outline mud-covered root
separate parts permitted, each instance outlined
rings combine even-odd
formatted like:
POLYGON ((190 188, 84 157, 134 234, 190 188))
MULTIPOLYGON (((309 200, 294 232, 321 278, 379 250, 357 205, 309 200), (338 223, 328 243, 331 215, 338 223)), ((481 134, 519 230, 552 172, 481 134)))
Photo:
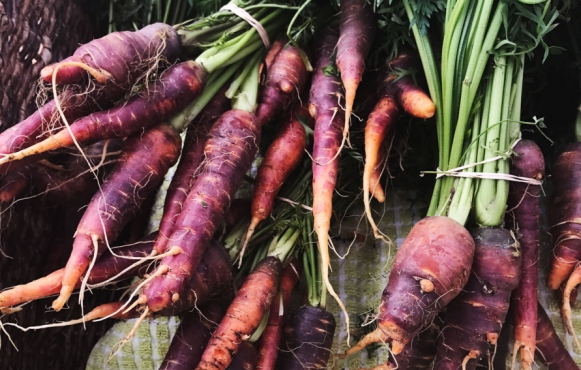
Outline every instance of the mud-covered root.
POLYGON ((279 361, 277 369, 286 370, 313 369, 326 369, 331 353, 331 348, 336 327, 336 323, 333 315, 329 312, 322 308, 307 305, 302 307, 290 320, 284 332, 284 343, 279 357, 279 361))
POLYGON ((227 368, 226 370, 251 370, 255 368, 257 360, 257 351, 253 344, 249 342, 244 342, 239 346, 238 353, 234 357, 231 364, 227 368))
POLYGON ((561 314, 564 325, 568 333, 573 336, 573 338, 578 349, 581 353, 581 344, 575 331, 573 324, 572 313, 570 299, 571 292, 577 285, 581 283, 581 264, 578 264, 574 271, 570 276, 568 280, 564 290, 561 305, 561 314))
POLYGON ((383 292, 378 315, 378 328, 363 338, 361 342, 347 351, 345 355, 350 355, 373 343, 392 343, 392 353, 396 355, 402 352, 406 345, 444 308, 459 294, 468 281, 474 256, 475 245, 472 236, 463 226, 449 217, 436 216, 424 218, 413 227, 396 254, 387 286, 383 292), (428 290, 423 292, 422 285, 428 290))
POLYGON ((282 270, 282 263, 275 257, 265 257, 247 277, 227 311, 220 324, 212 336, 196 370, 210 369, 215 370, 224 370, 232 361, 233 357, 238 351, 240 345, 249 339, 260 323, 276 295, 282 270))
POLYGON ((551 321, 543 307, 538 303, 538 313, 536 345, 537 351, 540 355, 538 358, 547 366, 548 370, 579 370, 579 367, 578 367, 556 332, 551 321))
POLYGON ((574 269, 576 265, 581 259, 581 224, 579 220, 581 216, 581 204, 577 198, 578 190, 581 186, 581 143, 573 143, 554 161, 552 172, 552 182, 554 186, 554 195, 549 210, 549 223, 553 246, 553 254, 550 272, 547 279, 547 284, 550 289, 557 290, 563 282, 565 282, 574 269))
POLYGON ((449 304, 444 316, 444 326, 439 339, 437 355, 434 370, 469 369, 475 369, 480 358, 484 355, 487 362, 490 355, 494 352, 500 332, 508 311, 511 292, 517 287, 520 277, 521 253, 519 245, 510 231, 502 228, 480 228, 471 232, 476 244, 475 256, 471 276, 462 293, 449 304))
POLYGON ((185 314, 172 340, 168 351, 159 370, 188 370, 194 368, 199 362, 203 352, 211 336, 211 332, 198 318, 199 316, 197 311, 193 310, 185 314))

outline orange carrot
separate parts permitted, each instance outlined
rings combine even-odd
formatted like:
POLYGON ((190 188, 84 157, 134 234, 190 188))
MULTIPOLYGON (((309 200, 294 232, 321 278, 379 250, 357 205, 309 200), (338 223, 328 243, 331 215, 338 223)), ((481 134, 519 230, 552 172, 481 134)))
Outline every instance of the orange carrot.
POLYGON ((225 370, 231 362, 233 357, 237 352, 240 344, 248 340, 261 321, 276 295, 282 268, 280 260, 275 257, 265 257, 248 276, 236 296, 209 342, 196 369, 201 370, 209 369, 216 370, 225 370))
POLYGON ((306 145, 306 133, 302 124, 299 119, 302 117, 309 117, 307 109, 302 106, 298 106, 289 114, 287 119, 282 126, 278 135, 269 147, 259 168, 255 179, 252 197, 251 212, 252 218, 245 237, 243 241, 240 255, 242 256, 246 247, 259 223, 265 220, 271 213, 274 205, 274 201, 280 189, 286 180, 301 161, 306 145))

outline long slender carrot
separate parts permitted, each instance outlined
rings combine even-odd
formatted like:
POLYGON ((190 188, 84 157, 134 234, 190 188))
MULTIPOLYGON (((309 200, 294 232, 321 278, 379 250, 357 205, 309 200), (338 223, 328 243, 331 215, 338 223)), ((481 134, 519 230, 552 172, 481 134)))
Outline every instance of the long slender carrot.
POLYGON ((185 283, 200 261, 210 240, 223 218, 237 189, 240 185, 257 152, 257 144, 260 139, 260 130, 252 113, 240 110, 230 110, 222 115, 214 124, 209 133, 205 148, 205 159, 200 169, 200 173, 189 194, 174 227, 174 231, 169 239, 168 247, 178 246, 183 253, 166 257, 161 261, 160 268, 169 268, 169 272, 154 279, 145 292, 149 309, 154 313, 177 304, 180 298, 186 294, 185 283))
POLYGON ((299 279, 302 268, 302 265, 296 261, 291 261, 283 270, 281 279, 280 290, 281 299, 274 298, 271 305, 267 326, 261 336, 258 345, 259 349, 256 370, 274 370, 279 352, 279 346, 283 335, 285 318, 288 317, 289 304, 292 292, 299 279))
POLYGON ((202 66, 192 61, 187 61, 173 66, 164 72, 160 78, 142 95, 138 95, 110 110, 94 113, 79 120, 62 130, 44 140, 16 153, 9 154, 0 159, 0 164, 16 160, 21 160, 26 157, 62 147, 72 146, 76 142, 83 144, 91 144, 106 139, 116 137, 124 137, 141 131, 147 127, 161 122, 166 118, 180 111, 193 101, 203 90, 207 74, 202 66))
POLYGON ((160 223, 159 236, 154 247, 158 253, 164 253, 168 242, 174 228, 175 222, 181 212, 183 204, 195 180, 198 169, 204 158, 204 149, 206 140, 210 129, 215 120, 227 110, 230 104, 230 100, 224 94, 228 86, 226 85, 220 89, 195 120, 188 128, 182 152, 179 163, 166 194, 163 216, 160 223))
POLYGON ((332 215, 332 199, 335 188, 339 163, 338 157, 345 118, 342 107, 343 91, 339 77, 324 73, 324 69, 332 63, 331 58, 339 36, 335 29, 327 27, 318 36, 315 51, 316 68, 313 77, 310 93, 309 111, 315 118, 313 153, 313 206, 314 228, 318 238, 318 246, 321 260, 322 278, 326 288, 343 310, 348 327, 349 319, 343 303, 335 292, 329 280, 330 257, 328 248, 330 224, 332 215))
POLYGON ((274 206, 274 201, 280 189, 286 180, 301 161, 306 145, 306 131, 300 121, 301 117, 309 117, 306 107, 298 106, 288 115, 277 136, 270 145, 259 168, 255 179, 252 197, 251 212, 251 220, 244 240, 243 238, 241 256, 259 223, 265 220, 270 214, 274 206))
POLYGON ((265 257, 248 276, 229 307, 225 316, 211 338, 199 364, 195 369, 200 370, 208 369, 217 370, 223 370, 232 362, 232 357, 236 354, 241 343, 248 340, 261 321, 276 295, 282 267, 280 260, 275 257, 265 257))
POLYGON ((340 5, 341 12, 340 23, 340 37, 337 44, 337 54, 336 58, 337 64, 345 90, 345 128, 344 135, 348 134, 348 128, 355 98, 356 92, 365 70, 365 61, 373 43, 377 29, 377 21, 371 4, 364 0, 341 0, 340 5))
MULTIPOLYGON (((508 215, 512 215, 513 224, 509 223, 511 229, 516 231, 523 255, 521 269, 521 280, 519 285, 512 294, 511 298, 515 316, 515 324, 513 354, 513 359, 516 359, 516 353, 520 348, 521 365, 523 369, 530 370, 534 361, 536 334, 537 309, 538 268, 540 241, 540 206, 539 201, 541 194, 541 186, 515 182, 511 182, 508 200, 508 215)), ((518 176, 542 180, 544 173, 544 157, 539 147, 533 142, 529 140, 522 140, 514 147, 515 157, 514 162, 511 166, 511 174, 518 176)))
POLYGON ((134 217, 139 210, 141 204, 156 188, 163 179, 166 172, 177 161, 181 144, 181 140, 178 133, 170 126, 163 124, 151 128, 144 133, 132 137, 128 142, 121 158, 115 168, 102 186, 102 190, 95 195, 86 210, 77 229, 73 246, 73 250, 65 268, 61 291, 58 299, 53 302, 53 308, 57 311, 61 309, 68 299, 77 281, 87 269, 92 258, 96 258, 106 247, 106 243, 115 239, 125 224, 134 217))
POLYGON ((281 48, 281 49, 275 56, 271 66, 267 71, 265 85, 260 93, 259 104, 256 111, 257 120, 261 126, 268 123, 274 116, 283 111, 283 109, 289 106, 293 100, 297 99, 307 81, 308 76, 308 72, 299 52, 294 46, 289 44, 281 48))
POLYGON ((376 225, 371 212, 370 201, 370 194, 372 191, 375 195, 376 190, 372 186, 371 182, 373 173, 378 166, 379 158, 379 153, 386 137, 399 116, 399 107, 393 95, 386 94, 380 98, 366 122, 365 131, 365 163, 363 177, 363 190, 365 210, 369 221, 373 229, 374 235, 377 239, 381 237, 381 233, 376 225))

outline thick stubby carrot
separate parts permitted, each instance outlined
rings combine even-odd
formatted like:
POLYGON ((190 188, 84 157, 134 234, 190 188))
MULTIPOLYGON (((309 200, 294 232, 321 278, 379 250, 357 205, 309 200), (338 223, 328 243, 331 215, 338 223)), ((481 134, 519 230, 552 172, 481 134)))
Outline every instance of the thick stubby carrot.
POLYGON ((56 84, 73 84, 81 82, 87 75, 84 69, 75 65, 65 65, 70 62, 80 63, 97 70, 106 77, 106 85, 114 86, 118 89, 125 91, 132 87, 135 80, 145 74, 148 69, 155 68, 157 62, 162 61, 172 63, 180 56, 182 51, 180 38, 172 26, 161 23, 156 23, 134 32, 126 31, 112 33, 81 46, 69 57, 60 62, 47 66, 41 70, 41 78, 47 82, 52 83, 53 73, 57 66, 64 65, 57 71, 56 84))
POLYGON ((177 160, 181 146, 181 139, 178 133, 169 125, 163 124, 151 128, 130 138, 119 161, 96 195, 92 199, 83 216, 76 231, 73 250, 65 268, 61 292, 59 298, 53 302, 53 308, 58 311, 68 299, 77 281, 86 270, 95 253, 100 254, 105 250, 107 241, 111 242, 115 240, 126 223, 130 221, 140 209, 141 204, 157 187, 161 182, 166 172, 177 160))
POLYGON ((287 179, 300 162, 303 156, 306 146, 306 132, 300 120, 300 117, 309 117, 308 110, 304 107, 299 106, 290 113, 281 127, 279 132, 268 148, 256 175, 252 197, 251 212, 251 221, 243 243, 245 247, 250 240, 256 227, 270 215, 274 206, 274 201, 279 191, 287 179))
POLYGON ((434 115, 436 107, 428 95, 419 87, 415 84, 411 75, 401 75, 402 71, 419 68, 420 66, 418 58, 416 54, 410 51, 404 51, 388 63, 387 68, 387 74, 383 83, 387 85, 393 85, 398 101, 406 112, 414 117, 426 119, 430 118, 434 115))
MULTIPOLYGON (((541 186, 516 182, 511 182, 509 194, 507 203, 511 220, 507 223, 508 227, 516 232, 522 251, 521 278, 519 285, 513 293, 511 298, 515 317, 515 329, 514 333, 515 343, 513 347, 514 356, 516 359, 516 353, 520 348, 521 365, 523 369, 531 369, 534 359, 536 335, 538 275, 538 264, 540 244, 540 208, 541 186)), ((521 140, 514 148, 515 158, 510 171, 514 175, 539 180, 543 179, 545 166, 543 154, 540 149, 532 140, 521 140)))
POLYGON ((209 132, 204 151, 205 159, 200 169, 199 174, 185 202, 168 243, 168 249, 175 246, 179 247, 182 252, 176 255, 166 257, 161 261, 160 268, 170 268, 168 273, 154 278, 145 292, 149 309, 154 312, 169 308, 177 302, 185 293, 185 283, 198 264, 210 240, 223 218, 237 189, 242 183, 245 173, 249 170, 257 152, 257 146, 260 139, 260 129, 253 114, 239 110, 230 110, 222 115, 214 124, 209 132))
POLYGON ((256 370, 274 370, 279 351, 279 346, 283 335, 285 318, 288 317, 287 312, 289 309, 289 305, 292 292, 299 279, 302 269, 302 265, 297 261, 293 261, 283 269, 279 291, 282 296, 282 316, 281 313, 281 299, 274 298, 271 305, 267 325, 259 340, 258 347, 259 348, 256 366, 256 370))
POLYGON ((251 370, 255 369, 256 364, 257 360, 257 351, 253 344, 249 342, 242 342, 239 347, 238 350, 231 363, 227 368, 227 370, 251 370))
POLYGON ((276 295, 282 269, 281 261, 275 257, 265 257, 248 276, 227 311, 219 326, 213 334, 199 364, 195 369, 200 370, 208 369, 217 370, 224 370, 231 362, 241 343, 247 341, 259 325, 264 315, 268 310, 276 295))
MULTIPOLYGON (((47 297, 51 295, 56 294, 60 291, 65 268, 56 271, 46 276, 26 284, 16 286, 10 289, 0 292, 0 308, 5 308, 17 305, 22 303, 47 297)), ((134 263, 136 259, 130 259, 116 256, 109 253, 100 257, 89 274, 88 281, 89 284, 95 284, 100 283, 119 274, 134 263)), ((128 246, 114 249, 117 255, 131 257, 144 257, 150 254, 155 236, 148 236, 138 243, 128 246)), ((129 277, 135 276, 140 270, 140 266, 139 265, 119 276, 115 281, 119 281, 129 277)), ((80 278, 75 285, 75 289, 79 288, 81 284, 80 278)))
POLYGON ((288 107, 293 100, 297 99, 304 86, 307 81, 308 76, 308 72, 299 52, 294 46, 288 44, 282 48, 276 55, 269 69, 268 69, 264 88, 261 91, 258 100, 259 104, 256 111, 257 121, 261 126, 269 122, 274 116, 283 111, 284 108, 288 107))
POLYGON ((536 347, 539 354, 539 359, 547 366, 548 370, 579 370, 579 368, 562 342, 555 330, 552 323, 543 307, 538 302, 538 314, 536 332, 536 347))
POLYGON ((204 148, 208 133, 212 125, 218 117, 230 108, 230 100, 224 95, 228 87, 226 84, 222 89, 219 90, 197 118, 189 125, 178 166, 166 194, 163 216, 159 228, 159 236, 154 247, 158 253, 164 253, 166 250, 167 243, 172 233, 177 218, 181 212, 183 204, 186 199, 195 180, 198 169, 204 158, 204 148))
POLYGON ((581 259, 581 225, 578 221, 581 216, 581 203, 577 201, 579 192, 581 188, 581 143, 574 143, 568 147, 557 159, 553 165, 552 176, 554 187, 554 195, 549 210, 549 223, 551 227, 550 232, 552 236, 553 248, 553 254, 550 273, 548 277, 547 286, 554 291, 566 280, 581 259))
POLYGON ((207 73, 202 66, 193 61, 187 61, 173 66, 166 70, 155 83, 146 90, 144 94, 135 96, 110 110, 98 112, 82 118, 71 124, 70 128, 65 128, 44 140, 21 151, 7 155, 0 159, 0 164, 22 159, 26 157, 62 147, 72 146, 74 143, 73 136, 79 144, 87 145, 110 138, 125 137, 142 131, 149 126, 158 123, 180 111, 193 101, 204 89, 207 73))
POLYGON ((444 315, 444 327, 439 337, 438 350, 434 369, 440 370, 445 369, 455 370, 461 367, 467 369, 475 369, 478 362, 483 356, 486 360, 493 352, 499 335, 507 314, 512 290, 516 288, 519 282, 521 261, 522 256, 519 245, 510 231, 502 228, 479 228, 471 232, 476 244, 475 253, 471 276, 462 293, 449 304, 444 315))
POLYGON ((365 70, 365 61, 375 38, 377 30, 377 20, 371 4, 364 0, 341 0, 340 5, 341 12, 340 21, 340 37, 337 44, 337 53, 336 60, 337 64, 345 90, 345 122, 349 122, 356 94, 356 92, 365 70))
POLYGON ((334 51, 339 36, 337 30, 327 27, 316 38, 317 42, 314 49, 315 63, 315 70, 310 90, 309 111, 315 120, 312 173, 313 171, 313 206, 314 228, 317 235, 321 262, 322 280, 330 294, 335 298, 345 314, 347 322, 350 322, 345 309, 339 297, 335 292, 329 280, 330 257, 328 248, 330 224, 332 215, 332 199, 336 184, 339 165, 338 153, 340 149, 345 116, 342 108, 343 104, 343 91, 340 80, 336 75, 326 75, 323 69, 332 63, 331 57, 334 51))
POLYGON ((378 317, 378 328, 373 332, 365 336, 358 344, 347 351, 346 355, 354 353, 373 343, 391 342, 393 354, 399 354, 407 343, 443 309, 459 294, 468 281, 474 256, 475 245, 472 237, 466 229, 451 218, 439 216, 425 217, 413 227, 396 254, 387 286, 383 292, 378 317))
POLYGON ((288 325, 285 329, 283 350, 280 357, 277 369, 286 370, 315 369, 326 369, 331 352, 334 334, 336 326, 334 316, 323 308, 308 305, 302 307, 290 320, 288 325))

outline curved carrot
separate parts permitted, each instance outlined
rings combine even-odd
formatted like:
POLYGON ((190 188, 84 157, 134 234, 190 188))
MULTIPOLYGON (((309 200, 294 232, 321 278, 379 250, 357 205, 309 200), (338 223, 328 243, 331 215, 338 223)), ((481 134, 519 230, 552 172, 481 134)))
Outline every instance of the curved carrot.
POLYGON ((208 133, 215 120, 229 108, 230 101, 224 94, 228 87, 226 84, 219 90, 192 124, 188 126, 188 129, 184 143, 182 152, 178 166, 166 193, 163 216, 159 228, 159 236, 154 246, 155 250, 160 254, 165 252, 167 244, 174 228, 175 222, 181 212, 183 204, 194 182, 200 165, 204 158, 204 148, 208 133))
POLYGON ((337 54, 336 58, 337 64, 345 90, 345 128, 344 135, 348 135, 348 128, 355 98, 356 92, 365 70, 365 61, 372 45, 377 31, 377 21, 371 5, 365 0, 341 0, 340 5, 341 12, 340 23, 340 37, 337 44, 337 54))
POLYGON ((164 72, 158 81, 143 94, 136 96, 110 110, 95 113, 78 120, 69 127, 62 130, 42 141, 16 153, 9 154, 0 159, 0 165, 15 160, 21 160, 26 157, 62 147, 72 146, 76 142, 84 144, 91 144, 106 139, 116 137, 124 137, 141 131, 147 127, 160 122, 183 109, 195 99, 203 90, 207 74, 202 66, 192 61, 187 61, 173 66, 164 72))
POLYGON ((300 117, 309 117, 306 107, 299 106, 290 113, 287 120, 283 124, 277 136, 270 145, 259 168, 255 179, 252 197, 251 212, 251 221, 245 237, 243 241, 240 255, 242 256, 246 247, 259 223, 265 220, 270 214, 274 206, 274 201, 280 189, 286 180, 301 161, 306 145, 306 133, 302 124, 299 120, 300 117))
POLYGON ((169 273, 154 278, 145 291, 148 307, 153 312, 168 309, 173 305, 178 304, 180 299, 186 294, 185 284, 201 259, 210 240, 223 218, 237 189, 241 184, 245 174, 250 168, 257 151, 257 145, 260 140, 260 129, 253 114, 240 110, 230 110, 222 115, 214 124, 208 135, 205 148, 205 159, 200 169, 200 174, 192 187, 174 227, 168 247, 179 247, 182 252, 176 255, 164 257, 158 269, 169 269, 169 273))
POLYGON ((363 177, 363 190, 365 210, 368 219, 373 229, 374 235, 377 239, 381 237, 381 233, 376 225, 371 212, 370 201, 370 191, 375 194, 376 190, 372 185, 371 181, 374 172, 378 165, 378 159, 382 144, 387 135, 399 116, 399 107, 393 96, 388 95, 380 98, 369 117, 366 123, 365 130, 365 163, 363 177))
POLYGON ((542 306, 538 302, 538 309, 537 307, 538 316, 536 330, 536 347, 540 355, 539 357, 543 363, 547 366, 548 370, 579 370, 579 366, 575 362, 561 340, 556 332, 550 319, 542 306))
POLYGON ((121 158, 112 172, 86 209, 77 229, 73 246, 73 250, 65 268, 60 296, 53 303, 53 308, 57 311, 61 309, 68 299, 78 280, 87 269, 92 258, 102 253, 106 246, 106 242, 115 240, 126 223, 132 219, 139 210, 142 202, 154 191, 161 182, 168 169, 177 161, 181 144, 180 136, 172 127, 162 124, 151 128, 144 133, 133 136, 128 142, 121 158))
POLYGON ((224 370, 231 362, 233 357, 237 352, 240 344, 248 340, 261 321, 276 295, 282 267, 280 260, 275 257, 265 257, 247 277, 227 311, 220 324, 212 336, 196 370, 210 369, 215 370, 224 370))

